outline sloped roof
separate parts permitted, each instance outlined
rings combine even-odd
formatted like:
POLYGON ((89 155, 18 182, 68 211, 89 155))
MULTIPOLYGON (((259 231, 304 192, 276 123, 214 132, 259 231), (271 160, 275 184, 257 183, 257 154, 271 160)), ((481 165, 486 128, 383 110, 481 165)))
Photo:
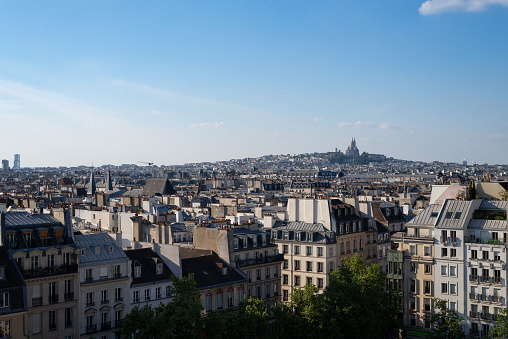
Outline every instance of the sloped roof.
POLYGON ((121 247, 116 246, 115 242, 107 233, 91 233, 93 234, 79 235, 75 235, 75 242, 78 248, 85 248, 86 250, 84 255, 80 257, 80 264, 84 266, 95 265, 102 263, 106 263, 123 262, 129 259, 121 247), (99 247, 98 253, 94 248, 99 247))
POLYGON ((5 223, 6 227, 12 228, 21 227, 31 227, 35 226, 39 227, 43 227, 62 226, 62 223, 49 214, 32 214, 25 212, 10 212, 5 214, 5 223))
POLYGON ((219 257, 216 253, 212 252, 212 254, 189 258, 181 259, 182 271, 183 275, 188 275, 189 273, 193 273, 197 289, 203 289, 208 288, 213 286, 228 285, 236 283, 246 282, 248 280, 231 267, 219 257), (226 268, 226 274, 223 275, 222 268, 226 268))
POLYGON ((157 194, 164 195, 168 195, 177 193, 176 192, 176 191, 168 179, 153 178, 149 178, 146 183, 143 190, 143 194, 150 196, 153 196, 157 194))

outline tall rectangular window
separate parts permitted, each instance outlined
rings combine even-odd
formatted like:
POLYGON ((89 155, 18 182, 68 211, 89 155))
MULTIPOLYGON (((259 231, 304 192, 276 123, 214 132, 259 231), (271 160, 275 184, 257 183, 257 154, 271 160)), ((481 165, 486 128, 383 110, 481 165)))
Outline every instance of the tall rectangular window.
POLYGON ((217 309, 219 309, 219 310, 223 308, 223 300, 222 291, 219 291, 222 293, 217 293, 216 296, 217 309))

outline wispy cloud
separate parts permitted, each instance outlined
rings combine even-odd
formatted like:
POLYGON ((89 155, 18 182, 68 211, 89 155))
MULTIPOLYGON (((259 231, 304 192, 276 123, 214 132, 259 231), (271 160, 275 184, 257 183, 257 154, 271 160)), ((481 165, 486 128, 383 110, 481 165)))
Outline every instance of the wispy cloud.
POLYGON ((261 113, 268 113, 255 108, 239 104, 228 102, 213 100, 201 97, 183 94, 160 89, 140 84, 130 82, 123 80, 112 80, 113 85, 120 87, 126 88, 132 90, 145 94, 169 100, 182 100, 182 101, 199 103, 212 106, 224 108, 224 107, 231 108, 236 110, 240 110, 261 113))
POLYGON ((157 115, 161 114, 163 113, 157 110, 152 110, 151 113, 157 115))
POLYGON ((447 12, 475 12, 484 11, 488 7, 494 5, 498 5, 508 7, 508 0, 426 0, 420 7, 418 11, 422 15, 433 15, 442 13, 447 12))
POLYGON ((0 95, 10 99, 7 101, 3 101, 5 109, 20 111, 19 114, 34 115, 32 112, 38 112, 37 116, 43 116, 47 119, 52 119, 60 116, 59 122, 73 123, 84 128, 87 126, 91 127, 96 121, 100 121, 105 125, 113 123, 117 126, 122 123, 121 116, 118 112, 94 106, 82 101, 57 93, 46 91, 35 87, 12 81, 0 79, 0 95), (10 107, 5 107, 5 103, 10 103, 10 107))
POLYGON ((336 125, 340 128, 354 128, 359 129, 363 128, 376 129, 386 130, 393 129, 401 129, 402 127, 398 125, 390 123, 383 122, 379 123, 373 122, 364 122, 359 121, 355 122, 341 122, 336 125))
POLYGON ((226 126, 225 125, 224 122, 214 122, 210 123, 201 123, 188 125, 192 128, 200 128, 213 127, 217 128, 226 126))
POLYGON ((316 117, 317 118, 313 118, 314 123, 315 122, 319 122, 324 120, 324 118, 316 117))

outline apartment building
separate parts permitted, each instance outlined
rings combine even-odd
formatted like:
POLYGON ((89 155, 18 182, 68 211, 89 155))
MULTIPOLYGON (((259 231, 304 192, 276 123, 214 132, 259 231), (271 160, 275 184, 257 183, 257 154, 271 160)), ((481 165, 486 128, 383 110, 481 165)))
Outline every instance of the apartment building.
POLYGON ((270 233, 262 229, 250 229, 243 227, 233 227, 235 264, 238 268, 247 275, 248 279, 247 295, 256 297, 264 301, 265 305, 270 306, 275 306, 280 300, 281 265, 283 261, 283 254, 279 254, 279 250, 276 244, 271 243, 270 238, 270 233))
POLYGON ((282 276, 282 301, 289 301, 289 297, 295 289, 300 288, 307 284, 314 284, 321 293, 328 283, 328 273, 336 269, 338 263, 337 244, 337 237, 335 233, 325 228, 323 224, 313 224, 302 222, 287 222, 277 221, 272 228, 271 233, 271 240, 278 246, 279 252, 284 255, 283 267, 281 272, 282 276))
POLYGON ((126 250, 125 253, 129 259, 131 264, 129 268, 132 279, 130 283, 130 300, 129 311, 136 306, 142 307, 146 305, 150 305, 154 308, 162 304, 170 303, 171 297, 172 278, 173 273, 170 269, 164 262, 160 256, 150 248, 143 248, 132 250, 126 250))
POLYGON ((466 302, 465 321, 466 332, 474 336, 486 336, 494 326, 500 310, 507 307, 507 275, 506 264, 508 259, 507 252, 507 235, 508 231, 506 218, 508 207, 508 202, 502 201, 475 200, 467 225, 467 234, 464 238, 464 265, 465 277, 464 298, 466 302))
POLYGON ((0 338, 19 338, 26 337, 26 330, 25 321, 27 313, 26 286, 22 276, 19 270, 14 263, 9 257, 7 251, 4 247, 0 247, 0 338))
POLYGON ((429 334, 431 330, 428 318, 433 313, 434 281, 434 240, 435 224, 437 220, 441 206, 437 205, 431 205, 406 224, 407 229, 407 233, 398 232, 392 235, 392 240, 397 246, 397 250, 403 253, 403 263, 402 267, 389 263, 389 270, 387 274, 397 276, 397 283, 403 282, 402 286, 393 286, 403 292, 403 324, 407 331, 408 337, 418 338, 429 334))
POLYGON ((246 290, 248 283, 247 277, 240 271, 230 265, 213 251, 209 250, 181 247, 181 255, 182 275, 195 280, 200 300, 203 308, 202 313, 205 314, 212 311, 226 312, 237 310, 241 302, 245 301, 246 295, 246 290))
POLYGON ((124 252, 107 233, 94 233, 85 235, 75 235, 75 241, 80 258, 79 273, 79 281, 80 285, 79 296, 79 306, 80 332, 81 338, 88 338, 92 336, 108 339, 115 338, 114 329, 118 327, 123 316, 129 312, 130 272, 130 260, 124 252))
POLYGON ((466 278, 465 244, 464 239, 467 234, 467 228, 472 218, 473 212, 480 206, 481 200, 463 201, 464 200, 445 199, 441 207, 437 219, 435 229, 435 269, 434 278, 435 289, 434 296, 446 300, 448 308, 466 316, 468 312, 466 302, 467 299, 466 278))
POLYGON ((79 331, 77 291, 79 287, 77 257, 72 231, 69 225, 65 225, 50 215, 44 214, 32 214, 25 212, 10 212, 0 214, 0 224, 2 243, 19 268, 26 283, 27 305, 26 334, 35 339, 40 338, 77 338, 79 331))

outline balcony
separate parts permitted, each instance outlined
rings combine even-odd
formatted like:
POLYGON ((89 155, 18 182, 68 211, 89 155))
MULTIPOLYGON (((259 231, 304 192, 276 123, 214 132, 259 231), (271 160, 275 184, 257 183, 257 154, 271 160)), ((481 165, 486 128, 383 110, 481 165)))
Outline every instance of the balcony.
POLYGON ((492 314, 491 317, 492 321, 496 322, 498 317, 498 314, 492 314))
POLYGON ((88 325, 86 328, 86 333, 89 334, 87 333, 92 333, 97 332, 97 324, 93 324, 95 325, 88 325))
POLYGON ((431 312, 431 305, 429 304, 424 304, 424 311, 427 312, 431 312))
POLYGON ((111 329, 111 321, 109 321, 101 323, 101 331, 107 330, 111 329))
POLYGON ((74 273, 78 273, 78 267, 77 263, 72 265, 65 265, 57 267, 39 268, 27 270, 22 271, 23 277, 26 279, 56 275, 63 274, 74 273))
POLYGON ((502 303, 502 297, 498 296, 492 296, 491 299, 492 302, 495 303, 502 303))
POLYGON ((507 244, 506 240, 500 239, 493 239, 490 237, 474 237, 468 236, 470 237, 465 237, 464 241, 467 243, 475 243, 484 244, 501 245, 505 245, 507 244))
POLYGON ((469 293, 469 299, 474 300, 476 300, 478 296, 478 294, 474 293, 469 293))
POLYGON ((72 321, 68 320, 70 321, 66 321, 64 324, 65 328, 68 328, 73 326, 72 321))
POLYGON ((501 284, 502 282, 502 278, 500 277, 493 277, 492 279, 492 283, 497 284, 501 284))
POLYGON ((88 301, 86 304, 87 307, 91 307, 95 306, 95 302, 91 301, 88 301))
POLYGON ((237 267, 242 267, 261 264, 276 262, 282 262, 284 258, 283 254, 276 254, 278 255, 269 256, 265 256, 261 258, 257 258, 244 260, 238 260, 236 261, 237 267))
POLYGON ((115 297, 115 302, 123 301, 123 297, 115 297))
POLYGON ((478 300, 485 301, 489 301, 489 299, 490 299, 488 295, 484 294, 478 294, 478 300))
POLYGON ((478 318, 478 314, 479 316, 478 312, 474 311, 470 311, 470 318, 478 318))
POLYGON ((119 320, 115 320, 115 328, 119 327, 121 324, 122 320, 120 318, 119 320))
POLYGON ((477 275, 469 275, 469 280, 472 282, 476 282, 476 284, 479 280, 479 276, 477 275))
POLYGON ((59 299, 58 295, 49 295, 48 300, 49 304, 59 303, 59 299))
POLYGON ((431 289, 429 287, 425 287, 424 290, 424 294, 430 294, 431 293, 431 289))
POLYGON ((490 320, 491 316, 490 317, 490 313, 488 313, 482 312, 481 315, 481 319, 486 320, 490 320))
POLYGON ((491 281, 489 276, 481 276, 481 280, 480 283, 483 284, 490 284, 491 281))
POLYGON ((109 299, 103 299, 102 301, 101 299, 101 304, 109 304, 109 299))
POLYGON ((34 307, 43 305, 42 304, 42 297, 35 297, 37 298, 32 298, 32 306, 34 307))
POLYGON ((64 300, 66 301, 70 301, 74 300, 74 293, 72 292, 67 292, 69 293, 64 293, 64 300))
POLYGON ((94 281, 94 278, 92 277, 86 277, 85 280, 85 282, 89 283, 94 281))

